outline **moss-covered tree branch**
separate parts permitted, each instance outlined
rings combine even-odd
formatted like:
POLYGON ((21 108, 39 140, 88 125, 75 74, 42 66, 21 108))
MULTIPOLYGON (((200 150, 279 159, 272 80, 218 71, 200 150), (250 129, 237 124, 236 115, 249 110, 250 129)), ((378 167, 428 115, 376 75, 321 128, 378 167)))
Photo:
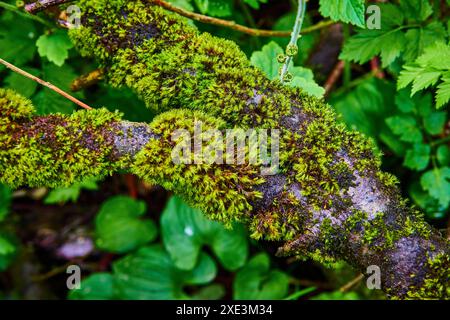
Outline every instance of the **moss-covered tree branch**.
POLYGON ((164 112, 148 126, 128 123, 100 110, 94 117, 83 112, 68 116, 31 117, 29 112, 15 112, 10 100, 4 97, 2 118, 6 120, 1 133, 0 159, 1 181, 14 185, 55 185, 94 175, 104 175, 118 169, 126 169, 151 182, 159 184, 184 196, 187 201, 200 208, 210 217, 228 223, 237 220, 247 223, 253 237, 286 242, 279 254, 311 257, 322 262, 344 259, 364 273, 370 264, 380 267, 383 289, 396 298, 450 298, 450 272, 449 243, 427 224, 419 213, 402 200, 394 177, 380 171, 380 157, 374 153, 371 142, 358 133, 349 131, 336 122, 334 114, 324 102, 305 95, 300 91, 266 79, 262 73, 251 66, 245 56, 234 43, 199 33, 181 18, 152 5, 150 1, 83 1, 78 2, 82 9, 82 28, 71 30, 71 37, 84 55, 95 57, 105 72, 105 78, 113 85, 131 87, 145 102, 148 107, 164 112), (193 130, 194 119, 200 119, 211 128, 265 128, 281 130, 280 172, 273 176, 261 176, 258 166, 175 164, 170 156, 175 145, 170 136, 175 129, 193 130), (86 161, 82 167, 73 158, 86 161), (100 143, 106 147, 98 149, 100 143))

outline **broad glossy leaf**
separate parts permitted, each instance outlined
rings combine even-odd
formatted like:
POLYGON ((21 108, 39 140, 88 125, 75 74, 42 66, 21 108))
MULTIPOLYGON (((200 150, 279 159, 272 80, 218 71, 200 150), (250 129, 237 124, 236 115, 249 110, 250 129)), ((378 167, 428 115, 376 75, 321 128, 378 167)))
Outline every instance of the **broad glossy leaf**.
POLYGON ((225 268, 229 270, 235 270, 243 265, 247 259, 248 251, 248 245, 245 231, 241 225, 235 225, 232 230, 225 229, 223 225, 217 222, 209 220, 198 210, 192 208, 179 198, 175 196, 168 201, 161 218, 161 226, 164 245, 174 261, 175 265, 180 269, 189 270, 195 266, 203 246, 209 246, 225 268))
POLYGON ((98 247, 104 250, 117 253, 122 253, 130 251, 155 239, 157 234, 157 229, 154 223, 149 219, 141 219, 146 212, 146 204, 142 201, 138 201, 126 196, 117 196, 108 199, 102 206, 95 220, 95 227, 96 243, 98 247))

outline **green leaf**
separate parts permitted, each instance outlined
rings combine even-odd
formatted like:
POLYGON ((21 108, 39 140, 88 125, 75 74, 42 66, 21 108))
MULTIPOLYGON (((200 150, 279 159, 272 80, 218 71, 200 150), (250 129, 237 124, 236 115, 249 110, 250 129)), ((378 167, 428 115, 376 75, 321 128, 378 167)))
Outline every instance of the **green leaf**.
POLYGON ((437 21, 434 21, 424 27, 416 28, 412 28, 406 31, 405 36, 406 40, 406 44, 405 51, 402 57, 404 61, 408 63, 413 61, 423 54, 425 49, 438 43, 446 44, 447 33, 443 24, 437 21))
POLYGON ((67 33, 61 30, 58 30, 52 33, 40 36, 37 41, 36 45, 38 49, 38 52, 41 57, 47 57, 49 61, 53 62, 58 66, 62 66, 68 57, 68 52, 73 46, 73 45, 68 36, 67 33))
POLYGON ((123 253, 137 248, 155 239, 157 234, 157 229, 153 221, 146 219, 141 219, 146 212, 146 204, 142 201, 138 201, 126 196, 117 196, 109 199, 101 206, 100 210, 95 219, 95 227, 96 243, 99 248, 108 251, 118 253, 123 253))
POLYGON ((259 9, 260 7, 260 3, 266 3, 269 1, 267 0, 244 0, 245 4, 246 3, 254 9, 259 9))
POLYGON ((325 17, 330 17, 334 21, 340 21, 353 24, 363 28, 365 27, 365 11, 364 0, 320 0, 320 13, 325 17))
POLYGON ((17 254, 17 246, 15 237, 9 234, 2 232, 0 232, 0 272, 6 270, 13 261, 17 254))
POLYGON ((441 22, 437 21, 433 21, 428 24, 416 26, 414 23, 405 23, 405 16, 408 21, 412 14, 398 5, 390 4, 377 4, 381 10, 381 30, 359 30, 357 34, 351 37, 345 42, 343 50, 340 57, 345 60, 354 61, 361 64, 365 63, 375 56, 380 55, 383 67, 389 67, 397 58, 401 57, 403 62, 409 63, 415 60, 419 56, 424 53, 424 49, 437 44, 445 44, 447 36, 445 28, 441 22))
POLYGON ((423 170, 428 166, 430 158, 431 146, 419 143, 415 143, 413 148, 407 151, 406 156, 404 161, 404 165, 410 169, 419 171, 423 170))
POLYGON ((415 105, 414 101, 410 96, 408 90, 404 89, 398 91, 395 98, 395 103, 399 110, 405 113, 410 113, 414 111, 415 109, 415 105))
MULTIPOLYGON (((277 57, 285 51, 281 48, 276 42, 272 41, 263 47, 261 51, 254 51, 251 57, 251 64, 263 71, 270 80, 274 80, 279 78, 279 70, 281 66, 278 62, 277 57)), ((289 84, 290 86, 299 87, 309 94, 321 98, 326 91, 315 82, 313 72, 309 69, 301 67, 294 67, 293 62, 289 67, 289 71, 292 75, 293 79, 289 84)))
POLYGON ((214 262, 207 254, 203 253, 199 256, 199 260, 195 267, 190 271, 184 271, 176 268, 167 252, 159 245, 154 245, 147 247, 142 247, 137 251, 117 261, 113 265, 113 273, 118 296, 122 299, 156 299, 160 300, 171 299, 184 299, 189 298, 183 290, 184 285, 194 285, 205 284, 214 279, 217 273, 217 268, 214 262))
POLYGON ((272 41, 263 47, 261 51, 256 51, 252 53, 250 60, 252 65, 258 68, 263 71, 266 75, 268 79, 273 80, 279 78, 279 70, 281 66, 277 60, 277 56, 284 53, 283 49, 276 43, 272 41))
POLYGON ((418 181, 414 181, 409 188, 409 196, 413 199, 414 203, 424 210, 427 217, 434 219, 439 219, 445 216, 445 207, 440 206, 438 200, 430 196, 429 193, 424 190, 418 181))
POLYGON ((450 164, 450 148, 446 145, 443 145, 439 146, 436 152, 437 159, 440 165, 445 166, 449 166, 450 164))
POLYGON ((360 299, 359 295, 355 292, 348 292, 344 293, 339 291, 336 291, 332 292, 328 292, 320 294, 310 299, 313 300, 360 300, 360 299))
POLYGON ((340 58, 344 60, 358 62, 356 63, 364 64, 377 55, 381 55, 382 66, 383 68, 389 66, 398 57, 399 57, 406 43, 406 38, 400 27, 389 31, 381 30, 364 30, 353 36, 346 42, 342 51, 340 58))
POLYGON ((252 258, 245 267, 238 271, 235 279, 233 283, 233 298, 239 300, 272 300, 285 298, 288 292, 289 282, 289 276, 278 270, 270 270, 270 261, 269 256, 265 253, 260 253, 252 258))
POLYGON ((450 98, 450 46, 439 42, 425 49, 423 54, 416 59, 413 63, 404 66, 398 79, 398 88, 401 89, 406 87, 410 84, 412 84, 411 96, 417 92, 437 84, 440 79, 443 81, 437 86, 436 105, 439 108, 446 104, 450 98))
POLYGON ((399 135, 401 140, 407 142, 421 142, 423 139, 422 134, 418 126, 416 121, 413 117, 405 115, 406 116, 395 116, 387 118, 386 121, 387 125, 388 125, 394 134, 399 135))
POLYGON ((169 2, 180 8, 182 8, 189 11, 194 11, 194 9, 190 2, 190 0, 170 0, 167 2, 169 2))
POLYGON ((58 188, 51 191, 47 196, 44 201, 45 204, 63 204, 70 201, 75 203, 78 199, 80 195, 82 189, 89 190, 97 190, 98 188, 96 180, 92 179, 88 179, 86 180, 68 187, 58 188))
POLYGON ((199 9, 201 13, 211 15, 211 16, 222 17, 231 16, 232 12, 233 2, 232 0, 195 0, 195 2, 199 9))
POLYGON ((440 205, 447 208, 450 202, 450 167, 443 167, 431 170, 422 175, 421 180, 421 184, 424 189, 434 198, 438 200, 440 205))
POLYGON ((433 9, 428 0, 400 0, 400 9, 404 12, 407 17, 419 21, 424 21, 433 14, 433 9))
MULTIPOLYGON (((35 26, 30 20, 19 17, 16 15, 9 12, 2 15, 0 19, 0 54, 1 58, 17 66, 21 66, 32 60, 35 54, 36 50, 35 44, 37 33, 35 26)), ((0 70, 5 68, 1 65, 0 70)))
POLYGON ((191 296, 192 299, 199 300, 217 300, 221 299, 226 295, 226 291, 225 287, 221 284, 219 284, 215 283, 200 289, 200 290, 191 296))
MULTIPOLYGON (((330 102, 340 115, 342 119, 350 129, 359 131, 371 137, 376 141, 380 140, 390 148, 397 155, 402 156, 406 151, 406 145, 402 142, 394 135, 385 122, 385 118, 395 113, 395 106, 392 97, 396 94, 395 87, 392 83, 373 77, 363 81, 347 92, 343 92, 331 95, 330 102)), ((406 93, 407 98, 411 100, 408 93, 406 93)))
POLYGON ((3 221, 6 216, 9 212, 9 210, 11 202, 12 193, 10 189, 4 185, 0 183, 0 222, 3 221))
POLYGON ((437 108, 443 107, 445 105, 449 102, 450 98, 450 72, 446 72, 445 74, 444 72, 442 79, 442 83, 438 85, 437 89, 438 88, 436 96, 436 104, 437 108))
POLYGON ((424 126, 427 132, 432 135, 437 135, 442 133, 447 119, 447 113, 445 112, 433 112, 426 116, 423 120, 424 126))
POLYGON ((302 88, 306 92, 311 95, 315 96, 319 98, 323 97, 324 93, 325 93, 325 89, 317 84, 314 80, 314 76, 312 70, 307 68, 299 67, 293 67, 292 70, 293 80, 289 84, 290 86, 302 88))
POLYGON ((111 300, 115 298, 114 291, 114 277, 109 273, 96 273, 82 280, 80 289, 74 289, 69 291, 68 298, 72 300, 111 300))
POLYGON ((241 225, 235 225, 232 230, 228 230, 219 223, 209 220, 198 210, 191 208, 179 198, 174 196, 168 202, 161 216, 161 229, 164 245, 174 261, 175 264, 179 269, 190 270, 196 265, 202 246, 206 245, 210 247, 221 263, 228 270, 235 270, 244 265, 248 255, 248 245, 245 230, 241 225))

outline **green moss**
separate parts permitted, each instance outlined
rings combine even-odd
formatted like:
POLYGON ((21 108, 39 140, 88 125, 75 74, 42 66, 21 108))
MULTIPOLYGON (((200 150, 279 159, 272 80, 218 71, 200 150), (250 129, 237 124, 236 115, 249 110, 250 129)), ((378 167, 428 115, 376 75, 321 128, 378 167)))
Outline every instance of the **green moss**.
POLYGON ((428 271, 421 285, 419 286, 414 286, 410 287, 405 299, 437 299, 446 300, 450 299, 450 257, 446 254, 442 253, 437 255, 433 258, 429 258, 423 269, 428 271))
POLYGON ((68 185, 89 177, 100 177, 110 174, 123 166, 129 160, 125 157, 120 157, 113 152, 113 138, 118 131, 113 124, 120 120, 120 115, 101 109, 90 111, 79 111, 69 116, 57 114, 45 117, 39 116, 32 116, 34 110, 30 102, 9 90, 0 89, 0 113, 1 117, 0 136, 0 170, 1 174, 0 181, 13 187, 24 186, 55 186, 68 185))
POLYGON ((143 99, 147 106, 161 112, 177 108, 187 108, 200 111, 220 117, 228 123, 242 127, 278 126, 278 120, 290 110, 292 91, 284 87, 278 82, 272 82, 265 78, 262 72, 251 66, 245 55, 234 42, 214 37, 206 33, 200 34, 181 17, 166 12, 162 9, 139 1, 115 4, 99 1, 80 1, 85 22, 82 28, 70 30, 70 34, 74 42, 85 55, 94 56, 99 59, 100 63, 107 66, 107 77, 110 83, 116 86, 128 85, 143 99))
MULTIPOLYGON (((196 121, 202 123, 202 132, 223 127, 223 122, 200 112, 194 112, 187 110, 173 110, 158 116, 150 125, 152 132, 160 136, 159 139, 151 140, 142 151, 138 153, 131 169, 133 173, 152 183, 160 185, 182 196, 192 205, 199 208, 211 218, 224 222, 228 225, 237 220, 246 220, 252 208, 249 202, 261 196, 259 192, 253 190, 255 186, 265 181, 260 177, 258 167, 243 165, 217 165, 205 163, 191 164, 195 159, 194 148, 194 130, 196 121), (187 147, 187 156, 182 158, 187 160, 177 164, 173 159, 173 153, 179 143, 187 147), (171 135, 178 130, 185 130, 190 134, 174 139, 171 135)), ((206 146, 214 146, 214 142, 206 140, 206 146)), ((222 142, 218 141, 217 148, 223 148, 222 142)))

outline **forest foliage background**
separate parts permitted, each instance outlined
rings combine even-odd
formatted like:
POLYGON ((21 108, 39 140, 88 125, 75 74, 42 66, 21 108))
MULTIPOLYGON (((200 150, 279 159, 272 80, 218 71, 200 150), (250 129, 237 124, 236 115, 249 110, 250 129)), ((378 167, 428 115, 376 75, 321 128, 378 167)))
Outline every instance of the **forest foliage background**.
MULTIPOLYGON (((0 185, 0 298, 9 299, 35 298, 104 299, 222 299, 384 299, 380 290, 368 290, 357 273, 343 263, 325 267, 312 262, 274 257, 278 244, 251 240, 242 225, 228 230, 218 223, 207 220, 202 214, 157 186, 151 186, 128 174, 117 174, 104 180, 89 180, 66 188, 12 190, 0 185), (81 266, 83 282, 80 290, 67 290, 67 268, 71 265, 81 266)), ((426 214, 426 220, 445 233, 450 227, 450 125, 448 113, 450 94, 450 0, 401 0, 397 1, 321 0, 309 1, 304 29, 331 20, 336 23, 306 34, 299 40, 299 51, 290 69, 293 79, 287 85, 300 87, 313 95, 324 97, 337 112, 344 124, 372 137, 383 154, 383 169, 399 177, 403 194, 426 214), (367 28, 373 21, 373 11, 367 12, 370 5, 376 5, 381 11, 380 29, 367 28)), ((50 9, 33 17, 23 13, 20 1, 0 1, 0 57, 27 71, 68 91, 72 80, 97 68, 96 63, 80 57, 67 36, 67 31, 56 23, 63 7, 50 9)), ((295 22, 297 3, 293 0, 172 0, 173 4, 189 11, 229 20, 257 29, 290 30, 295 22)), ((201 30, 236 42, 256 66, 272 79, 279 77, 278 55, 284 52, 290 38, 255 37, 223 27, 191 22, 201 30)), ((121 110, 127 120, 149 122, 154 116, 133 93, 125 89, 114 89, 101 82, 72 95, 92 105, 121 110)), ((0 87, 11 88, 31 99, 40 114, 72 113, 76 105, 52 91, 0 66, 0 87)))

